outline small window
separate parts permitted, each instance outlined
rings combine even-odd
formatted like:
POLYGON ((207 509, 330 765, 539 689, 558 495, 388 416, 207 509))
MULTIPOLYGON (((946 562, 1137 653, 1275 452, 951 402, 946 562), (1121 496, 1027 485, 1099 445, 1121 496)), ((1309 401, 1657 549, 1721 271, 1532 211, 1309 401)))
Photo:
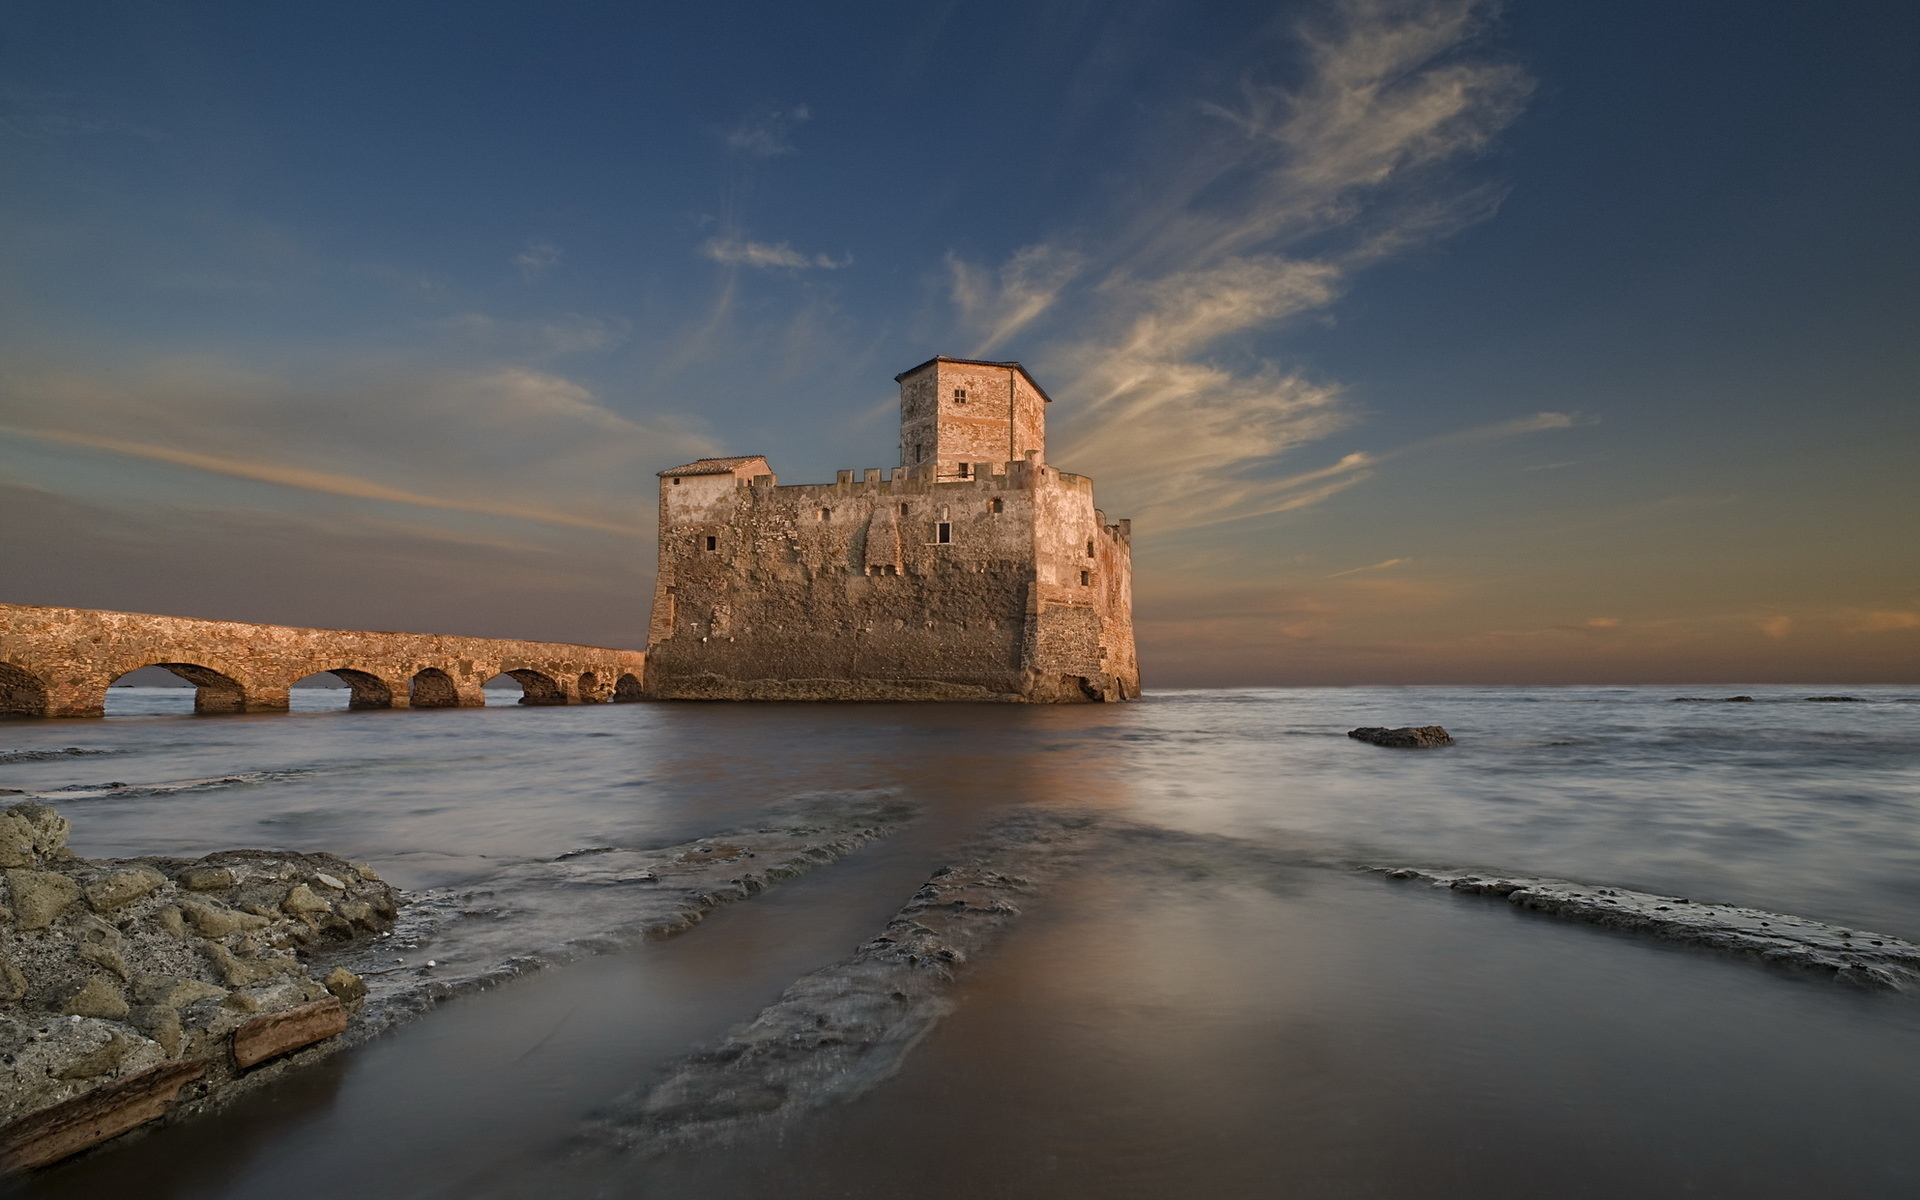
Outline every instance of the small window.
POLYGON ((965 404, 968 399, 968 394, 966 389, 962 388, 956 388, 953 392, 953 401, 957 404, 965 404))
POLYGON ((959 478, 966 479, 971 477, 971 468, 969 463, 962 462, 957 465, 957 473, 959 478))
POLYGON ((830 520, 831 513, 831 509, 823 507, 820 511, 820 520, 825 522, 830 520))
POLYGON ((1084 570, 1080 572, 1080 582, 1082 586, 1089 586, 1091 582, 1091 573, 1084 570))
POLYGON ((903 503, 900 506, 900 514, 904 516, 909 514, 909 504, 903 503))
POLYGON ((1095 554, 1095 544, 1091 539, 1087 543, 1086 553, 1088 557, 1093 557, 1095 554))
POLYGON ((997 498, 991 501, 991 512, 997 514, 1004 512, 1004 500, 997 498))
POLYGON ((680 477, 674 477, 672 480, 672 484, 676 486, 680 485, 681 481, 680 477))
POLYGON ((952 540, 951 531, 951 524, 947 522, 939 522, 937 525, 937 542, 941 544, 950 544, 952 540))
POLYGON ((717 551, 717 536, 709 535, 704 538, 704 548, 708 551, 717 551))
POLYGON ((915 462, 920 464, 924 459, 924 445, 916 442, 914 450, 915 462))

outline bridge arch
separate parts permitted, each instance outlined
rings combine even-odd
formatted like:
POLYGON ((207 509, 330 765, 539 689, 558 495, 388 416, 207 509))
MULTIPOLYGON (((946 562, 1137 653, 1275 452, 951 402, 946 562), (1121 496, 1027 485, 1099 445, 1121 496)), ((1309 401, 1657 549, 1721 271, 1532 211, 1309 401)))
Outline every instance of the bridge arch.
POLYGON ((248 710, 247 688, 237 679, 221 671, 197 663, 170 662, 140 663, 115 677, 150 666, 162 668, 193 684, 195 688, 194 711, 197 715, 243 713, 248 710))
POLYGON ((31 670, 10 663, 0 662, 0 716, 12 715, 38 717, 45 714, 48 704, 48 690, 43 680, 31 670))
POLYGON ((639 678, 631 673, 623 673, 617 679, 613 688, 612 703, 638 702, 645 699, 642 683, 639 678))
POLYGON ((322 676, 331 675, 350 689, 346 708, 350 710, 388 709, 393 707, 395 689, 386 680, 371 672, 349 667, 339 667, 314 672, 295 681, 295 685, 322 676))
POLYGON ((458 689, 452 677, 446 671, 428 666, 414 674, 409 683, 409 704, 414 708, 454 707, 459 705, 458 689))
POLYGON ((522 694, 518 702, 522 705, 564 705, 569 702, 565 690, 553 676, 533 668, 517 668, 502 671, 485 682, 502 677, 511 678, 521 686, 522 694))

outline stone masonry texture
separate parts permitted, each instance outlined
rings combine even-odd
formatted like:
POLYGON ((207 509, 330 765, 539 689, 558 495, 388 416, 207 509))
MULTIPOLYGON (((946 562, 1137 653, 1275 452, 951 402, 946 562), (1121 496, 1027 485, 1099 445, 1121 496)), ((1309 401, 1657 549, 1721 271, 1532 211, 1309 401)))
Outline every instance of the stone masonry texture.
POLYGON ((641 699, 645 656, 640 652, 548 643, 419 634, 322 630, 79 609, 0 605, 0 715, 82 717, 103 715, 107 687, 123 673, 157 664, 196 684, 196 712, 286 712, 291 684, 309 675, 330 671, 352 688, 352 708, 481 706, 483 682, 505 672, 523 685, 523 704, 571 704, 641 699))
POLYGON ((1139 682, 1131 615, 1130 522, 1111 522, 1095 507, 1091 479, 1060 471, 1044 462, 1044 393, 1019 364, 937 358, 901 374, 903 467, 840 472, 834 484, 780 486, 761 455, 704 460, 660 473, 659 572, 649 636, 646 691, 661 699, 1111 701, 1138 698, 1139 682))

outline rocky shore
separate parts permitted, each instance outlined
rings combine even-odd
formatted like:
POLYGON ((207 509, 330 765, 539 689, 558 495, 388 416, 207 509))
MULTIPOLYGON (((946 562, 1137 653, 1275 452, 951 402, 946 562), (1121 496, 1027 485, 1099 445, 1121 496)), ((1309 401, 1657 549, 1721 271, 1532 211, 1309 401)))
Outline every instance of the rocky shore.
POLYGON ((286 1070, 363 1041, 447 998, 580 957, 684 932, 713 910, 834 860, 898 827, 913 811, 884 792, 808 796, 778 807, 753 826, 660 848, 592 847, 511 867, 484 886, 397 893, 368 868, 330 855, 241 849, 194 859, 88 860, 67 851, 68 822, 50 807, 22 803, 0 814, 0 866, 4 866, 0 935, 0 1165, 15 1171, 46 1165, 149 1123, 175 1121, 225 1104, 286 1070))
POLYGON ((369 869, 327 854, 231 851, 193 860, 158 858, 89 861, 67 850, 68 821, 49 807, 25 802, 0 813, 0 903, 0 1163, 13 1170, 45 1165, 179 1108, 191 1109, 219 1099, 252 1069, 343 1032, 366 991, 357 975, 329 961, 332 954, 390 929, 397 912, 395 892, 369 869))

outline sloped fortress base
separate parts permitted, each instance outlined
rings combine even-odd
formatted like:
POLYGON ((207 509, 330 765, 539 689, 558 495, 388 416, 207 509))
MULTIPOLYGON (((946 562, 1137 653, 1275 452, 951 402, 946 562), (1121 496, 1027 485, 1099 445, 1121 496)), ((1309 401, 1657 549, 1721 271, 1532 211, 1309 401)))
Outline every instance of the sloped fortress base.
POLYGON ((1129 700, 1140 695, 1131 616, 1130 522, 1110 522, 1094 504, 1092 480, 1060 471, 1044 462, 1044 393, 1019 364, 936 358, 900 375, 902 413, 901 469, 839 472, 834 484, 779 486, 764 456, 706 459, 660 473, 660 565, 647 653, 647 691, 660 699, 847 701, 921 700, 1068 703, 1129 700))

